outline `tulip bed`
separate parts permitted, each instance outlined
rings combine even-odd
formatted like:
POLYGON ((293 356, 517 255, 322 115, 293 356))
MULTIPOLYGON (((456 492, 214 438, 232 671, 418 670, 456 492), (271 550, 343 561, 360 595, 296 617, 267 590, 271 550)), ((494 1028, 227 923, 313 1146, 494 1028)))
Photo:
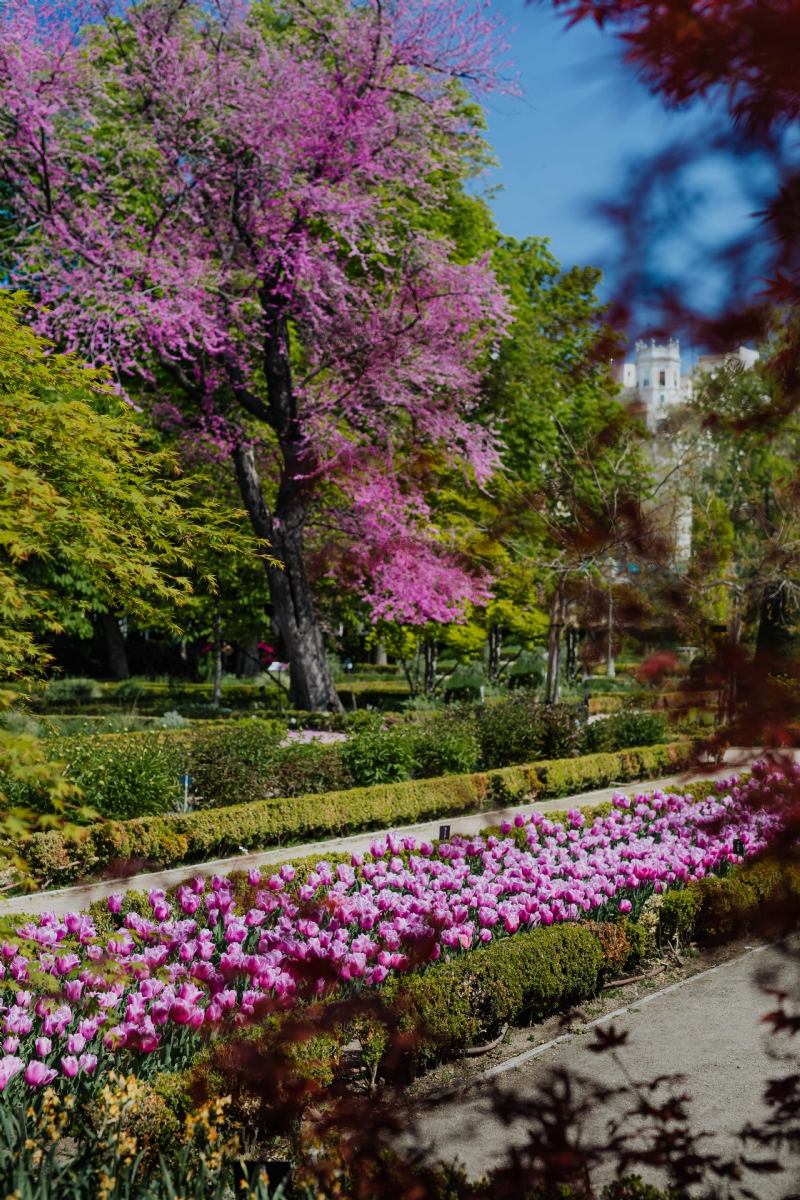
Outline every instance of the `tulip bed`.
POLYGON ((382 984, 391 973, 429 969, 438 957, 464 954, 520 931, 586 918, 609 920, 627 912, 634 919, 649 896, 724 871, 764 848, 777 830, 778 818, 767 806, 770 779, 762 770, 740 788, 735 777, 706 800, 657 792, 632 798, 617 793, 611 813, 587 823, 579 809, 570 810, 564 825, 537 813, 503 825, 500 837, 453 838, 438 845, 392 835, 372 843, 370 854, 336 865, 321 860, 310 873, 286 865, 266 880, 251 870, 246 886, 235 886, 228 878, 194 879, 168 899, 162 891, 149 892, 147 913, 135 912, 121 894, 110 897, 104 931, 89 914, 42 915, 38 922, 19 924, 0 946, 4 1058, 0 1059, 0 1088, 10 1103, 46 1084, 89 1094, 99 1071, 133 1067, 140 1076, 185 1066, 198 1049, 201 1030, 214 1034, 318 995, 382 984))

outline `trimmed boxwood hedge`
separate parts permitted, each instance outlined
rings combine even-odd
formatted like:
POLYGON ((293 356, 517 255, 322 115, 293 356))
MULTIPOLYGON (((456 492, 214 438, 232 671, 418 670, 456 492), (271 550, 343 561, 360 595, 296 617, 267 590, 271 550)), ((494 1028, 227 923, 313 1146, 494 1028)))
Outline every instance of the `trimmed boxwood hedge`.
POLYGON ((404 1009, 400 1024, 417 1034, 413 1055, 418 1066, 454 1054, 495 1035, 501 1026, 528 1014, 533 1021, 577 1002, 594 993, 604 956, 598 938, 582 925, 564 923, 510 936, 448 962, 438 962, 422 974, 396 977, 387 982, 382 993, 384 1001, 404 1009))
POLYGON ((703 942, 723 942, 755 928, 764 933, 771 933, 794 924, 800 911, 800 850, 784 858, 755 861, 736 868, 723 877, 709 876, 680 890, 669 891, 665 894, 660 914, 662 936, 686 943, 693 935, 703 942))
POLYGON ((78 842, 65 842, 58 832, 35 835, 28 856, 35 871, 49 880, 64 882, 85 872, 90 863, 96 872, 120 859, 167 867, 196 863, 258 849, 315 840, 471 813, 497 805, 570 795, 616 783, 644 779, 683 768, 689 760, 690 746, 686 742, 564 760, 553 760, 486 773, 445 777, 283 799, 259 801, 185 814, 175 814, 98 824, 78 842))

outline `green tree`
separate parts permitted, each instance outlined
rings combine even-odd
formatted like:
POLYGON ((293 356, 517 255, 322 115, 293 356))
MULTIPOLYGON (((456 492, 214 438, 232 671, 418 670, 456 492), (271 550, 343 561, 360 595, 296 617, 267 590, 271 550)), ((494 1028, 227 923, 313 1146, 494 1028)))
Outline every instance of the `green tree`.
MULTIPOLYGON (((176 477, 175 458, 167 452, 148 453, 135 412, 114 395, 105 372, 90 369, 75 356, 58 354, 20 320, 28 300, 22 294, 0 295, 0 681, 6 681, 0 700, 6 708, 19 699, 19 690, 50 662, 46 638, 80 617, 98 596, 110 611, 124 611, 145 622, 164 622, 178 632, 177 614, 193 597, 189 573, 205 554, 255 554, 256 543, 243 537, 232 520, 207 502, 192 500, 190 486, 176 477), (81 585, 56 591, 48 586, 48 566, 73 573, 81 585)), ((35 781, 50 792, 57 818, 63 815, 70 795, 59 764, 48 763, 36 741, 0 730, 0 772, 12 780, 35 781)), ((6 808, 0 828, 9 838, 24 838, 31 829, 31 815, 6 808)))
MULTIPOLYGON (((698 598, 697 611, 700 622, 727 623, 732 643, 742 639, 754 642, 757 658, 780 659, 794 650, 800 610, 800 523, 794 482, 800 462, 800 416, 782 403, 781 380, 767 357, 748 370, 733 362, 697 381, 684 435, 695 441, 691 480, 694 518, 693 554, 688 581, 698 598)), ((767 351, 780 349, 780 339, 767 351)))
MULTIPOLYGON (((486 532, 502 544, 512 570, 508 586, 498 583, 497 600, 539 592, 538 613, 548 610, 548 699, 554 699, 561 637, 575 593, 591 580, 609 582, 620 566, 652 552, 652 524, 643 518, 645 505, 651 501, 652 482, 640 430, 617 399, 618 389, 610 374, 610 359, 615 338, 604 322, 604 311, 596 295, 602 273, 589 266, 562 270, 544 238, 517 239, 498 237, 492 261, 514 304, 515 320, 510 337, 499 346, 483 385, 483 413, 498 424, 506 446, 503 456, 505 478, 495 490, 496 513, 486 532)), ((489 617, 492 641, 497 645, 506 627, 507 607, 498 603, 489 617)), ((542 623, 536 609, 527 602, 532 621, 542 623)), ((489 658, 499 661, 497 650, 489 658)))

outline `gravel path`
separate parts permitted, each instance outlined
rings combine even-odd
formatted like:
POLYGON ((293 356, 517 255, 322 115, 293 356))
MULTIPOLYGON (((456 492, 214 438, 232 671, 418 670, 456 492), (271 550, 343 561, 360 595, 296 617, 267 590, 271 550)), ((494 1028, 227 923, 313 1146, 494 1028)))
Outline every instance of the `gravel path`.
MULTIPOLYGON (((711 1135, 704 1147, 726 1159, 740 1157, 744 1148, 737 1135, 746 1124, 764 1122, 769 1112, 763 1101, 765 1082, 797 1072, 798 1065, 789 1036, 769 1033, 760 1018, 774 1006, 774 998, 763 994, 763 986, 781 987, 798 996, 798 963, 788 951, 800 952, 800 939, 780 946, 761 946, 674 984, 628 1000, 627 1004, 524 1051, 489 1069, 466 1091, 432 1101, 420 1128, 431 1159, 460 1162, 474 1179, 499 1164, 508 1152, 526 1145, 526 1120, 502 1120, 496 1110, 497 1098, 506 1101, 511 1094, 530 1104, 555 1069, 566 1069, 576 1077, 614 1087, 678 1074, 675 1091, 689 1095, 692 1131, 711 1135), (593 1025, 608 1028, 612 1022, 616 1031, 628 1033, 628 1041, 612 1055, 589 1052, 593 1025)), ((762 1200, 798 1193, 798 1160, 785 1157, 786 1174, 759 1176, 745 1169, 743 1181, 762 1200)), ((601 1110, 595 1107, 584 1126, 585 1139, 601 1138, 610 1115, 618 1117, 630 1107, 630 1094, 601 1110)), ((744 1156, 755 1160, 766 1153, 751 1145, 744 1156)), ((610 1166, 599 1174, 610 1179, 610 1166)), ((660 1183, 656 1174, 644 1176, 660 1183)))

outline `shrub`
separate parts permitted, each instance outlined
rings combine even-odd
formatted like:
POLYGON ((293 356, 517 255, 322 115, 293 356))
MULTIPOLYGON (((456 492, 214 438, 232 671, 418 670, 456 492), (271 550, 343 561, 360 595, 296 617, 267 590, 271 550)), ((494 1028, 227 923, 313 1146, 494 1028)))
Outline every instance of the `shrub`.
POLYGON ((602 970, 605 977, 614 978, 622 974, 626 968, 631 952, 631 945, 626 935, 626 922, 599 922, 588 919, 581 924, 598 939, 602 955, 602 970))
POLYGON ((357 786, 368 787, 378 784, 398 783, 411 778, 414 762, 410 741, 402 732, 368 728, 357 732, 341 746, 341 761, 344 768, 351 775, 357 786))
POLYGON ((423 779, 452 774, 467 774, 475 771, 478 764, 480 748, 474 731, 461 720, 435 720, 416 727, 407 736, 412 756, 413 777, 423 779))
POLYGON ((580 925, 564 924, 507 937, 455 960, 437 963, 423 974, 399 977, 386 982, 384 999, 404 1009, 404 1024, 420 1036, 413 1053, 417 1065, 455 1053, 496 1034, 501 1025, 524 1016, 537 1020, 594 992, 602 961, 600 943, 587 928, 580 925))
POLYGON ((106 817, 121 820, 165 813, 176 808, 180 798, 179 774, 182 766, 177 742, 150 733, 116 737, 95 735, 83 738, 60 739, 54 744, 55 756, 68 762, 67 777, 81 789, 84 803, 106 817))
POLYGON ((670 890, 664 896, 660 912, 660 933, 662 938, 672 942, 676 940, 680 944, 688 944, 694 935, 696 919, 700 908, 700 895, 692 886, 679 890, 670 890))
POLYGON ((95 680, 84 678, 66 678, 62 679, 55 679, 50 682, 44 695, 45 702, 48 706, 65 703, 95 700, 101 697, 101 690, 95 680))
POLYGON ((756 862, 734 869, 725 878, 707 877, 685 889, 698 893, 698 909, 696 925, 698 937, 710 941, 724 940, 743 933, 757 925, 766 931, 782 927, 797 910, 797 903, 800 896, 800 860, 756 862))
POLYGON ((206 727, 194 733, 188 746, 186 766, 193 777, 193 791, 203 805, 213 807, 236 804, 246 800, 264 799, 270 795, 271 768, 278 752, 278 744, 285 734, 285 727, 281 722, 251 719, 206 727))
MULTIPOLYGON (((136 859, 167 866, 204 861, 236 852, 242 847, 253 849, 408 824, 480 810, 485 806, 490 782, 484 773, 405 782, 287 799, 273 799, 205 811, 107 823, 91 830, 92 851, 101 866, 117 859, 136 859)), ((682 743, 626 752, 509 768, 496 772, 510 792, 543 798, 572 794, 617 780, 650 777, 680 769, 688 760, 690 746, 682 743)))
POLYGON ((343 762, 340 745, 324 745, 317 742, 296 742, 278 750, 266 771, 262 795, 266 797, 289 797, 349 789, 356 781, 343 762))
POLYGON ((612 752, 634 747, 648 746, 662 743, 669 738, 668 724, 664 716, 653 712, 623 710, 611 716, 585 726, 581 736, 581 749, 583 753, 612 752))
POLYGON ((576 752, 579 735, 579 727, 571 709, 558 705, 544 707, 539 705, 534 693, 521 690, 477 711, 475 719, 483 769, 495 769, 518 763, 533 762, 540 758, 570 757, 576 752))

